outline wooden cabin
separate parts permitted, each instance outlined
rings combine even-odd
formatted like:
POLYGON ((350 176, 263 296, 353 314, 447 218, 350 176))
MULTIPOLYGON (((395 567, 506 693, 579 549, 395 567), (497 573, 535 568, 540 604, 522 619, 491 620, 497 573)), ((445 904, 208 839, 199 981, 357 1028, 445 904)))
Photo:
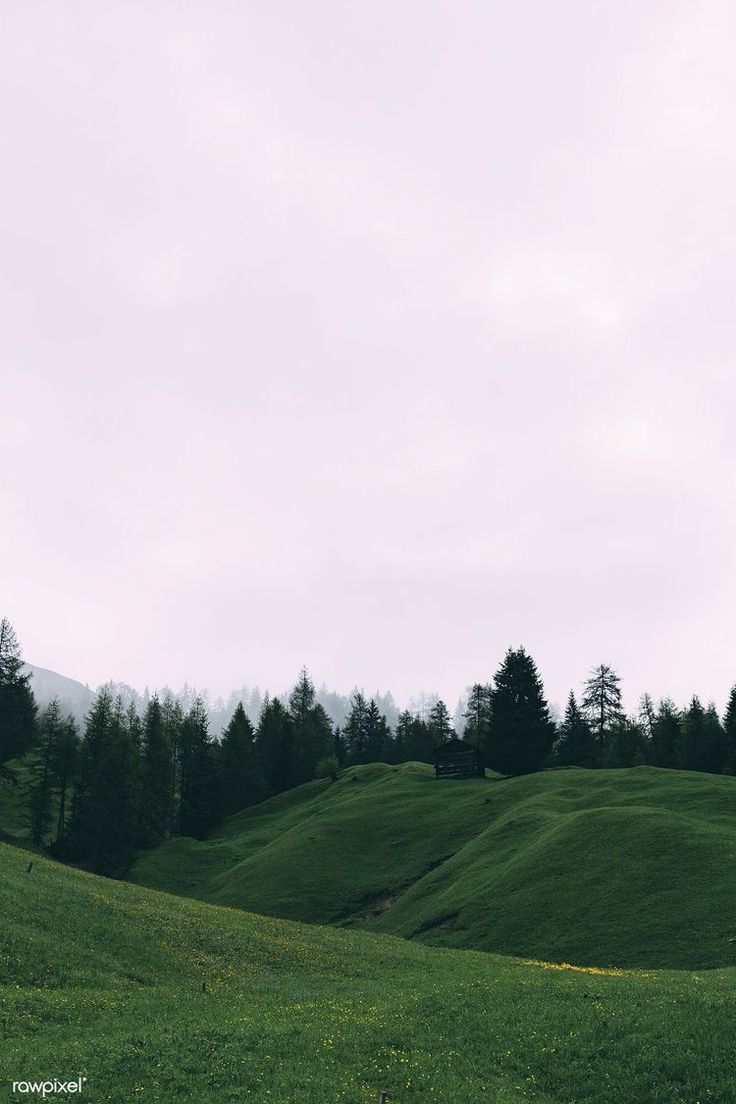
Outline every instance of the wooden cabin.
POLYGON ((483 777, 485 773, 480 749, 473 745, 459 738, 455 737, 436 747, 434 754, 435 773, 437 778, 466 778, 483 777))

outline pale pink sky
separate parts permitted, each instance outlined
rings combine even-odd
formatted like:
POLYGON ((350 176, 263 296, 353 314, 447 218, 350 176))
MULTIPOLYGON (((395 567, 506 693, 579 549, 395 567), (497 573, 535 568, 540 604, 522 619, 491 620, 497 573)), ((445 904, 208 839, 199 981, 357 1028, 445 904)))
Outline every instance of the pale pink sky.
POLYGON ((695 691, 722 704, 736 676, 735 342, 736 232, 736 8, 724 2, 491 2, 67 2, 4 3, 0 17, 1 415, 2 419, 0 608, 16 626, 28 660, 94 684, 112 676, 135 685, 190 682, 221 692, 247 681, 281 690, 304 663, 336 689, 391 687, 399 700, 433 687, 452 702, 469 682, 490 678, 507 646, 524 643, 537 659, 551 698, 560 702, 597 661, 620 669, 631 705, 642 690, 683 700, 695 691))

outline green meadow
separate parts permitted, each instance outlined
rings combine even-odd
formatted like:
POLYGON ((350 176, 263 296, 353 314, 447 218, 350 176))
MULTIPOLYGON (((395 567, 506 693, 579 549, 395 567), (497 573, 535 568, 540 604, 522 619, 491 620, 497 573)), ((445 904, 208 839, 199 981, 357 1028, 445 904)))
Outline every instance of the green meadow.
POLYGON ((736 1066, 732 1039, 736 975, 732 969, 693 972, 576 968, 479 952, 430 947, 388 935, 298 924, 208 904, 86 874, 37 857, 28 874, 29 853, 0 844, 2 1099, 30 1099, 10 1092, 11 1080, 85 1075, 84 1099, 94 1102, 255 1101, 373 1102, 379 1088, 387 1088, 390 1102, 471 1104, 655 1102, 678 1104, 736 1100, 736 1066))
MULTIPOLYGON (((533 1104, 726 1104, 736 1100, 736 959, 735 780, 642 767, 623 771, 556 770, 522 778, 436 782, 427 768, 412 763, 398 768, 376 765, 345 770, 336 782, 316 781, 232 817, 210 841, 176 840, 138 857, 131 884, 86 874, 5 842, 0 845, 0 1102, 40 1099, 11 1091, 12 1081, 87 1077, 81 1099, 91 1103, 256 1101, 374 1104, 380 1088, 388 1090, 390 1104, 533 1104)), ((5 841, 23 842, 22 802, 6 788, 0 826, 5 841)))
POLYGON ((316 923, 351 925, 435 944, 592 965, 696 969, 736 965, 736 781, 729 777, 644 767, 622 770, 559 769, 511 779, 494 778, 438 782, 427 765, 373 765, 344 770, 337 782, 315 781, 232 817, 210 840, 175 839, 140 857, 130 877, 141 884, 270 915, 316 923))

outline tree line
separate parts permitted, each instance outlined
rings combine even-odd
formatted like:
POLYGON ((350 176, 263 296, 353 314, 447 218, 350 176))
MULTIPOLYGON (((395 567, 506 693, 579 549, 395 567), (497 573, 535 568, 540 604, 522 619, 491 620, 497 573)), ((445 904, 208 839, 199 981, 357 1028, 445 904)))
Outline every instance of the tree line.
MULTIPOLYGON (((32 839, 60 858, 102 873, 123 875, 136 852, 179 834, 203 839, 224 817, 290 788, 323 776, 335 778, 342 767, 371 762, 433 762, 435 748, 455 735, 447 706, 439 699, 425 717, 405 709, 392 727, 374 699, 355 691, 343 726, 335 726, 316 697, 314 685, 305 669, 285 701, 266 695, 255 726, 239 702, 219 739, 211 730, 205 705, 198 697, 187 710, 170 694, 152 697, 140 711, 109 686, 99 689, 82 728, 53 701, 39 713, 13 628, 5 618, 0 624, 0 780, 14 781, 11 760, 27 755, 28 821, 32 839)), ((486 767, 509 776, 555 767, 627 767, 642 764, 719 773, 736 773, 736 687, 732 690, 724 717, 695 697, 685 709, 644 695, 635 718, 623 711, 619 676, 609 665, 596 666, 585 683, 580 700, 571 691, 562 722, 554 723, 536 664, 524 648, 509 649, 491 682, 471 686, 465 710, 463 738, 479 747, 486 767)))

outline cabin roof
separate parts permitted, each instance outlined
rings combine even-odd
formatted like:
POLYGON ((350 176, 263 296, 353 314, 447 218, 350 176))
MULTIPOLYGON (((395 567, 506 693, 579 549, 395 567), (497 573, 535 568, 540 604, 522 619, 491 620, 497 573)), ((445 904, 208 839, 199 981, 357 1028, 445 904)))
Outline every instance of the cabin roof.
POLYGON ((469 749, 475 748, 474 746, 460 737, 455 736, 441 744, 437 745, 435 751, 454 748, 469 749))

